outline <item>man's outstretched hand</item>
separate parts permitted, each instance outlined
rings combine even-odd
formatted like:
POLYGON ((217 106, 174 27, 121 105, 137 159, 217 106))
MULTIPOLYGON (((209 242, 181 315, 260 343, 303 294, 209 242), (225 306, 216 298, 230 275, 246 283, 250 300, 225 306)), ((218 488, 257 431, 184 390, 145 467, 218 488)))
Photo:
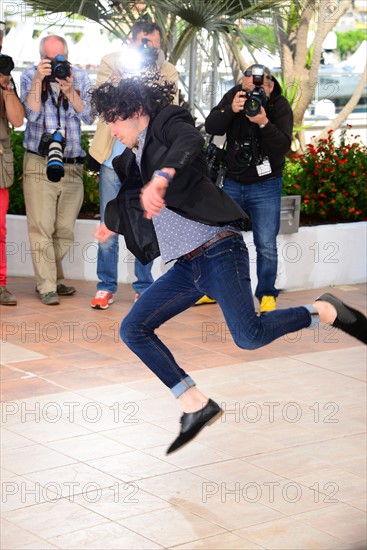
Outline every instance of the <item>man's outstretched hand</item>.
POLYGON ((107 241, 110 238, 116 235, 116 233, 108 229, 104 223, 101 223, 98 227, 94 234, 94 236, 99 242, 103 243, 107 241))

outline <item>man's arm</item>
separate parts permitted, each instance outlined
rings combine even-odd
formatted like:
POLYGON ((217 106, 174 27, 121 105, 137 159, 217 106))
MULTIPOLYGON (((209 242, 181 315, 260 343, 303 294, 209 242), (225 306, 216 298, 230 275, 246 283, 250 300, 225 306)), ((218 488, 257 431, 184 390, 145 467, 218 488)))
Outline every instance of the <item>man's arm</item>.
POLYGON ((224 135, 238 113, 233 110, 232 105, 235 97, 241 89, 241 87, 237 86, 227 92, 217 106, 212 109, 205 121, 205 129, 208 134, 217 135, 224 135))
POLYGON ((111 54, 105 55, 101 60, 100 65, 98 70, 95 84, 95 88, 99 87, 100 85, 104 83, 110 78, 112 74, 116 73, 118 70, 118 66, 119 54, 116 52, 111 54))
POLYGON ((88 124, 92 124, 95 118, 93 114, 91 114, 90 96, 90 92, 92 85, 86 72, 81 69, 74 69, 75 76, 72 69, 71 74, 66 80, 61 81, 58 80, 61 90, 68 99, 74 111, 69 109, 66 116, 73 116, 77 115, 79 119, 88 124))
POLYGON ((25 98, 22 97, 24 103, 29 109, 35 113, 40 113, 41 109, 41 101, 42 87, 43 81, 45 77, 51 75, 51 60, 47 59, 42 59, 38 65, 36 71, 34 75, 30 89, 25 98))
POLYGON ((15 127, 19 127, 23 124, 24 116, 24 109, 22 104, 20 100, 17 95, 16 91, 14 87, 14 83, 10 77, 5 75, 0 74, 0 85, 2 89, 2 94, 4 101, 7 120, 15 127))
POLYGON ((176 92, 172 103, 179 106, 179 75, 174 65, 166 61, 162 66, 161 73, 162 78, 161 79, 162 81, 166 81, 174 84, 176 88, 176 92))
POLYGON ((260 131, 262 147, 265 153, 270 153, 285 156, 291 146, 293 126, 293 112, 289 103, 283 96, 274 106, 268 115, 269 120, 264 127, 260 131))

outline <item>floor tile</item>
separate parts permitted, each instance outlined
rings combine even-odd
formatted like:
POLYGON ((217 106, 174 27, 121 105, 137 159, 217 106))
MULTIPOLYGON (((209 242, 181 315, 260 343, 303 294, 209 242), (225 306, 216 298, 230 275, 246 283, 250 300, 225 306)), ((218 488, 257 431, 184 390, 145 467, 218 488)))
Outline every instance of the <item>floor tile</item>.
POLYGON ((142 534, 162 546, 170 546, 185 543, 200 538, 218 534, 225 531, 218 526, 184 510, 172 506, 161 510, 155 511, 128 518, 124 520, 119 520, 119 523, 140 534, 142 534))
MULTIPOLYGON (((170 456, 165 451, 179 431, 181 413, 180 402, 119 339, 119 325, 132 306, 134 294, 129 285, 122 285, 111 308, 100 312, 90 309, 90 300, 95 291, 95 282, 69 281, 78 288, 77 294, 56 308, 46 308, 35 295, 33 278, 9 278, 19 301, 16 308, 1 308, 3 349, 1 392, 2 452, 1 477, 4 550, 71 548, 149 549, 153 548, 303 550, 366 550, 366 488, 366 348, 349 336, 325 326, 288 335, 257 351, 240 350, 233 342, 218 305, 189 309, 160 327, 158 333, 202 391, 220 403, 225 412, 220 419, 200 433, 196 440, 170 456)), ((333 293, 358 308, 366 304, 366 284, 334 287, 333 293)), ((309 302, 329 288, 281 293, 277 305, 283 308, 309 302)))
POLYGON ((85 528, 105 523, 105 519, 101 516, 74 503, 66 499, 62 499, 54 501, 46 502, 25 508, 4 513, 5 519, 9 519, 13 523, 19 527, 26 529, 34 535, 46 539, 85 528))
POLYGON ((78 530, 68 534, 51 537, 50 541, 56 544, 58 548, 70 550, 80 550, 80 548, 101 550, 99 549, 114 550, 129 550, 133 549, 140 550, 155 550, 163 547, 157 544, 147 538, 131 531, 131 530, 119 525, 112 523, 106 523, 94 527, 78 530))
POLYGON ((174 547, 174 550, 224 550, 222 549, 231 550, 260 550, 264 547, 259 546, 251 541, 247 541, 243 538, 238 536, 233 533, 227 533, 205 538, 197 541, 193 541, 189 543, 180 545, 174 547))
POLYGON ((294 516, 295 519, 307 525, 309 529, 315 528, 340 539, 346 543, 353 543, 363 540, 366 536, 366 514, 360 510, 348 505, 344 503, 339 503, 331 507, 323 509, 322 514, 314 511, 307 512, 294 516))
POLYGON ((235 531, 236 535, 243 536, 246 540, 250 540, 269 550, 280 550, 311 549, 330 550, 337 549, 342 550, 343 541, 324 532, 313 527, 306 528, 304 524, 291 518, 282 518, 269 522, 235 531))

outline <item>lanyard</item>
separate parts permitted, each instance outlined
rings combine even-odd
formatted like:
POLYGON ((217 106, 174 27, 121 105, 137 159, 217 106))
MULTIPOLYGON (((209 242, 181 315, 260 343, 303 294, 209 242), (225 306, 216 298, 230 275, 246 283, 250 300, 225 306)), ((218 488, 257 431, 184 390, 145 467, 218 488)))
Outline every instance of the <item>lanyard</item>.
MULTIPOLYGON (((60 108, 62 103, 65 112, 67 111, 69 106, 68 98, 64 96, 63 92, 61 90, 56 101, 55 97, 54 92, 50 83, 46 81, 46 93, 49 92, 51 100, 53 104, 57 111, 58 128, 56 129, 61 130, 61 121, 60 108)), ((67 130, 66 119, 65 122, 65 129, 64 133, 65 137, 65 142, 67 138, 67 130)))

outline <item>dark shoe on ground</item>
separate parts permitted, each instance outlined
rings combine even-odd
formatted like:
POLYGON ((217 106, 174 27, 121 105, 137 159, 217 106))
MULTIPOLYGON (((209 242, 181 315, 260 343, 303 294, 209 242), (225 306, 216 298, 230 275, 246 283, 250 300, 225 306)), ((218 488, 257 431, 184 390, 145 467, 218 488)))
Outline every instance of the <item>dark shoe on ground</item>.
POLYGON ((59 284, 58 286, 57 284, 57 294, 60 296, 66 296, 73 295, 76 291, 75 287, 71 286, 67 286, 63 284, 59 284))
POLYGON ((17 300, 15 296, 10 292, 9 292, 5 286, 0 286, 0 304, 3 305, 17 305, 17 300))
POLYGON ((58 294, 55 292, 50 292, 46 293, 40 294, 40 298, 43 304, 48 305, 56 305, 60 304, 60 302, 58 294))
POLYGON ((189 442, 207 425, 211 424, 220 417, 223 411, 217 403, 210 399, 208 402, 203 408, 196 412, 192 413, 183 413, 181 420, 181 430, 179 435, 176 439, 170 446, 166 452, 166 454, 170 454, 189 442))
POLYGON ((329 303, 335 307, 337 314, 337 316, 332 326, 338 328, 366 344, 367 344, 367 318, 359 311, 347 305, 333 295, 328 293, 326 293, 316 299, 319 301, 324 301, 329 303))

